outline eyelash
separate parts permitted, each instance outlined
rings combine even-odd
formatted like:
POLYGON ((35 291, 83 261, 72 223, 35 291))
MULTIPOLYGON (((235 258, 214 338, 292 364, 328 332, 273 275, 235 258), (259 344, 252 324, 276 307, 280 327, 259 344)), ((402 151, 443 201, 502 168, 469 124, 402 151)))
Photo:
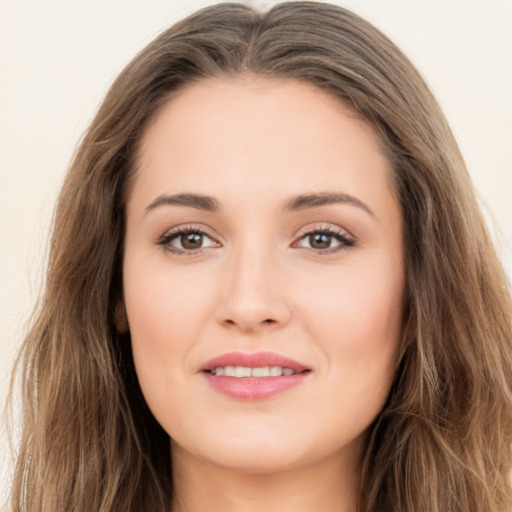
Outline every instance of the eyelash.
MULTIPOLYGON (((318 228, 309 229, 301 234, 295 242, 291 246, 297 248, 301 247, 299 244, 302 240, 313 235, 325 235, 333 238, 340 244, 336 246, 323 249, 317 249, 310 247, 302 247, 318 254, 330 254, 346 250, 354 246, 356 243, 355 239, 340 230, 327 226, 323 226, 318 228)), ((190 226, 183 226, 175 229, 165 234, 158 239, 156 244, 163 247, 166 251, 172 254, 177 255, 191 256, 200 253, 208 247, 202 247, 195 249, 180 249, 172 246, 171 242, 182 235, 197 235, 208 238, 213 241, 212 247, 220 243, 205 231, 196 227, 190 226)))
POLYGON ((193 235, 193 234, 208 238, 218 244, 219 242, 217 241, 205 231, 196 227, 190 226, 185 226, 176 228, 160 237, 156 243, 164 248, 168 252, 177 255, 183 255, 190 256, 201 252, 206 248, 191 249, 189 250, 176 248, 169 244, 175 239, 176 239, 182 235, 193 235))
POLYGON ((297 241, 292 244, 292 247, 300 247, 299 244, 302 240, 313 235, 325 235, 334 238, 339 244, 338 246, 326 248, 327 249, 317 249, 310 247, 303 247, 319 254, 331 254, 346 250, 354 246, 357 241, 351 236, 345 232, 330 226, 318 227, 308 228, 300 234, 297 241))

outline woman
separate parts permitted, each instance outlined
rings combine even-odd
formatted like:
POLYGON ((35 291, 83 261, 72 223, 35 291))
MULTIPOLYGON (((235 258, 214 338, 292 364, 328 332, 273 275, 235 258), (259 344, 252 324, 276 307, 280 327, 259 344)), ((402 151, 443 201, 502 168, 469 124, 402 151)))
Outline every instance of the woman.
POLYGON ((134 59, 116 80, 80 146, 62 190, 55 220, 45 297, 23 350, 25 410, 23 434, 12 496, 13 510, 264 510, 415 511, 509 511, 512 503, 509 479, 511 463, 511 308, 505 278, 486 231, 460 153, 435 100, 408 60, 376 29, 350 12, 327 4, 291 2, 261 14, 243 5, 223 4, 202 10, 163 33, 134 59))

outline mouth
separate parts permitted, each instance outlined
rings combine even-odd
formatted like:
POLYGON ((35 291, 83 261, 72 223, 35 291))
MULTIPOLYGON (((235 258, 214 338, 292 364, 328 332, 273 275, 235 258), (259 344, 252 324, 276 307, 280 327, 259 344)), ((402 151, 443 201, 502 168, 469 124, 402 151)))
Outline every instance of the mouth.
POLYGON ((266 352, 251 354, 245 354, 237 352, 231 352, 212 359, 202 366, 200 371, 214 390, 232 398, 247 400, 259 400, 267 398, 291 388, 304 381, 307 375, 313 370, 296 361, 274 353, 266 352))
POLYGON ((222 376, 240 378, 263 378, 296 375, 300 373, 306 373, 312 370, 307 369, 297 372, 290 368, 278 366, 264 366, 251 368, 247 366, 226 366, 221 366, 217 367, 212 370, 204 370, 214 376, 222 376))

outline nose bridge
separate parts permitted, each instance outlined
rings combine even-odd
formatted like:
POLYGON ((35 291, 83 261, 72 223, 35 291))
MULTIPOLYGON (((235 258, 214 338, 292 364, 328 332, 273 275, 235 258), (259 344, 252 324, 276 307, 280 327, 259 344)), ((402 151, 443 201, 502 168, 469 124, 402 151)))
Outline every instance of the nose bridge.
POLYGON ((273 327, 284 324, 288 320, 289 312, 283 291, 279 284, 279 260, 271 242, 264 243, 260 236, 248 237, 234 247, 226 263, 226 269, 222 300, 219 306, 219 319, 223 324, 235 325, 244 330, 273 327))

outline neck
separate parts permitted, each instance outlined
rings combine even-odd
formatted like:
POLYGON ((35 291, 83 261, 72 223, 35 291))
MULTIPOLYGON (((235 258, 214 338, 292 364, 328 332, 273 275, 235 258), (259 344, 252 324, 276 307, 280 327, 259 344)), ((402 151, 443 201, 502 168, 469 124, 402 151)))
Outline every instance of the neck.
POLYGON ((357 489, 357 461, 349 461, 337 454, 326 460, 303 467, 263 473, 242 472, 235 469, 220 467, 206 461, 200 461, 176 446, 173 450, 173 478, 175 491, 172 512, 195 512, 199 511, 220 512, 263 512, 309 512, 317 510, 324 512, 355 512, 355 505, 357 489))

